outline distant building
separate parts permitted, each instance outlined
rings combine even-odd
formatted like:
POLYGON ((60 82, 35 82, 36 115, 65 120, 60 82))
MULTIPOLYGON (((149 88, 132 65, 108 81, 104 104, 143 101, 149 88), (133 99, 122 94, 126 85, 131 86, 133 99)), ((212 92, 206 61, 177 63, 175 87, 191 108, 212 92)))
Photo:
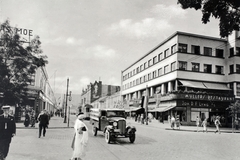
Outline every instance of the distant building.
POLYGON ((121 84, 121 97, 128 102, 131 107, 137 100, 140 104, 142 98, 147 90, 149 97, 148 107, 150 112, 154 114, 156 118, 163 117, 166 121, 169 114, 173 116, 179 115, 183 124, 194 125, 197 115, 202 119, 208 118, 208 123, 213 124, 213 120, 216 115, 220 116, 223 125, 231 125, 231 119, 226 109, 231 103, 240 98, 240 36, 239 32, 234 32, 234 34, 227 39, 223 39, 201 35, 181 32, 176 32, 150 51, 145 56, 141 57, 128 67, 122 71, 121 75, 122 79, 121 84))
POLYGON ((107 85, 103 84, 102 85, 102 81, 97 82, 96 80, 94 83, 89 83, 91 84, 87 86, 87 88, 82 90, 81 99, 81 106, 84 107, 86 105, 90 105, 97 100, 98 100, 107 96, 110 96, 114 94, 115 93, 120 91, 120 86, 107 85))

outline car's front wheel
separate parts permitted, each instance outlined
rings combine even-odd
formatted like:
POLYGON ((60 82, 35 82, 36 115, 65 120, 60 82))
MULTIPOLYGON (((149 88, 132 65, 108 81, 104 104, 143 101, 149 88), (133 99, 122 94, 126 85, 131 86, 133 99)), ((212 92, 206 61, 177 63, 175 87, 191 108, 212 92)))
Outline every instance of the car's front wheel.
POLYGON ((109 144, 111 140, 110 132, 107 130, 105 132, 105 141, 109 144))
POLYGON ((129 136, 129 139, 131 143, 134 143, 136 136, 137 135, 133 134, 129 136))

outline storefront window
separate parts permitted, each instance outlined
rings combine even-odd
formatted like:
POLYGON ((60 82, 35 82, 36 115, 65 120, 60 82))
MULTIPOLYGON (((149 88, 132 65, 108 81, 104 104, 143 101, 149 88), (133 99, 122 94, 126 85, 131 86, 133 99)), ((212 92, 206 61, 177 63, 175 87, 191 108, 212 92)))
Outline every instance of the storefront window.
POLYGON ((187 122, 187 114, 186 107, 176 107, 174 110, 175 114, 176 115, 174 116, 179 115, 181 123, 182 122, 187 122))
POLYGON ((191 121, 194 122, 195 122, 198 115, 198 119, 199 117, 202 121, 206 118, 210 119, 209 118, 209 109, 207 108, 191 108, 191 121))

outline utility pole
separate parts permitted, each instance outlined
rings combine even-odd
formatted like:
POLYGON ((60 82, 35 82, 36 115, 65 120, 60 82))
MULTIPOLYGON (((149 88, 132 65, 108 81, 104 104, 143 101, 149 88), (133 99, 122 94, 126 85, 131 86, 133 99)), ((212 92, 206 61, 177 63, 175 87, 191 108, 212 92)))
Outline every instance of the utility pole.
POLYGON ((68 93, 69 81, 69 77, 67 80, 67 85, 66 98, 65 112, 64 118, 64 122, 62 123, 67 123, 67 106, 68 96, 72 97, 71 96, 71 91, 69 95, 68 93))

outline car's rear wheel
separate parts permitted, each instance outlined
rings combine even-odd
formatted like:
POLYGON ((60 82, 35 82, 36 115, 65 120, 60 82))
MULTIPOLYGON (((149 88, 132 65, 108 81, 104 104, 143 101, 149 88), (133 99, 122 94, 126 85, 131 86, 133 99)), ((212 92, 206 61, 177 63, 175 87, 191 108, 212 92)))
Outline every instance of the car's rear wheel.
POLYGON ((105 132, 105 141, 108 143, 110 143, 111 139, 110 133, 107 129, 105 132))
POLYGON ((97 136, 97 127, 93 126, 92 128, 92 132, 94 136, 97 136))
POLYGON ((134 143, 136 136, 137 135, 133 134, 131 135, 130 135, 129 139, 131 143, 134 143))

